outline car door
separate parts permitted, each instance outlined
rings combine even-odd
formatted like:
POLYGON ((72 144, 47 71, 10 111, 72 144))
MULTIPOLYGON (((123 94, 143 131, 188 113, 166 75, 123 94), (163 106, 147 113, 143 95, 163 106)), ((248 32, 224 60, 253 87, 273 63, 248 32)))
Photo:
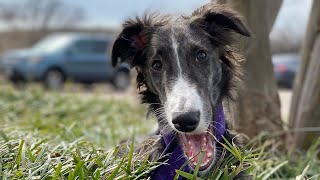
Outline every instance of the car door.
POLYGON ((98 77, 99 80, 102 81, 110 80, 113 74, 113 68, 111 63, 111 59, 109 55, 107 55, 107 49, 109 42, 105 40, 97 40, 95 41, 94 42, 93 49, 96 59, 94 66, 96 67, 91 69, 93 70, 91 73, 98 77))
POLYGON ((107 62, 106 53, 102 53, 102 48, 106 52, 107 41, 101 40, 97 40, 83 39, 74 42, 74 43, 70 48, 70 52, 68 55, 66 62, 66 67, 69 75, 77 81, 88 82, 96 82, 104 80, 107 78, 106 70, 107 66, 107 62))

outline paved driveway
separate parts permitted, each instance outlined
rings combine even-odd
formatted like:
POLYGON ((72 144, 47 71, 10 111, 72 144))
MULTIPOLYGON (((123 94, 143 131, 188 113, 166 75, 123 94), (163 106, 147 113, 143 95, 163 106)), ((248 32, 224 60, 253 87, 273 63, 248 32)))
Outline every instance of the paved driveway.
POLYGON ((282 118, 285 120, 287 120, 289 116, 291 100, 292 94, 292 90, 281 89, 280 91, 279 89, 279 93, 281 105, 281 110, 282 118))

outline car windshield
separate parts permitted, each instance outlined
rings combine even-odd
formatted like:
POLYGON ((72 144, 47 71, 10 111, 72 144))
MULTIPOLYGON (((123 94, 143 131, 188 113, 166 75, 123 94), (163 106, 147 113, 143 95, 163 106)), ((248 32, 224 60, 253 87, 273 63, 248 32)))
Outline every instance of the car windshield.
POLYGON ((273 64, 277 65, 280 64, 294 64, 299 63, 298 58, 299 60, 299 56, 298 55, 290 54, 282 54, 280 55, 274 55, 272 58, 273 64))
POLYGON ((55 36, 50 36, 42 40, 35 44, 32 48, 32 50, 42 52, 55 52, 60 50, 66 47, 71 41, 73 39, 68 36, 54 35, 55 36))

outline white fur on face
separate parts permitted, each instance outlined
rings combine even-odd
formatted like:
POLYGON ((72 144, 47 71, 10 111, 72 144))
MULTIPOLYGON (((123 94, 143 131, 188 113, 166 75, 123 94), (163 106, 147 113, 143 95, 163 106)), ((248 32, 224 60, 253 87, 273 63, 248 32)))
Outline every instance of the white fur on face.
POLYGON ((183 76, 178 51, 178 44, 174 36, 172 34, 171 38, 172 42, 172 48, 175 54, 174 54, 179 72, 178 73, 178 77, 176 81, 172 83, 173 85, 170 92, 167 92, 166 97, 167 95, 167 100, 164 104, 165 111, 168 122, 171 127, 177 131, 174 126, 172 122, 172 114, 176 112, 200 111, 200 121, 198 126, 192 133, 198 134, 206 131, 209 125, 205 121, 203 107, 203 102, 198 92, 197 91, 196 87, 189 83, 183 76))
POLYGON ((172 83, 174 84, 171 92, 168 92, 167 96, 167 100, 164 105, 166 116, 168 120, 169 125, 174 129, 178 131, 174 126, 172 122, 172 114, 175 112, 183 112, 196 111, 200 111, 200 121, 198 126, 192 133, 198 134, 202 133, 206 131, 208 127, 208 125, 205 121, 203 109, 203 102, 195 87, 190 84, 185 80, 184 81, 183 77, 179 77, 176 82, 172 83))

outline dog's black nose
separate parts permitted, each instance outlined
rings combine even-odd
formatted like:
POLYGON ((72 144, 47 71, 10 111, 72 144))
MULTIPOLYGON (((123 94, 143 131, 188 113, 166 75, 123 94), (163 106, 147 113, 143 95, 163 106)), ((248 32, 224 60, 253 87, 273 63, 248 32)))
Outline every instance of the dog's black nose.
POLYGON ((200 111, 192 111, 190 112, 175 112, 173 113, 172 122, 177 130, 184 132, 190 132, 196 129, 199 123, 200 119, 200 111))

